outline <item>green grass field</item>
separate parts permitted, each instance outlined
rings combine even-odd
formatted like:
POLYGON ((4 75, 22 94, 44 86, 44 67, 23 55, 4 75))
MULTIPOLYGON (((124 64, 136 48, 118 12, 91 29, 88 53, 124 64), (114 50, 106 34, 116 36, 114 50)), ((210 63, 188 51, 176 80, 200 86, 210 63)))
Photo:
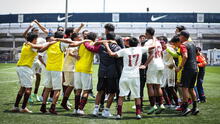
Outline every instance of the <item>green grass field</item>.
MULTIPOLYGON (((66 111, 59 106, 61 105, 57 105, 57 110, 59 114, 57 116, 49 114, 44 115, 40 113, 39 108, 40 110, 40 102, 36 103, 32 105, 28 104, 28 108, 34 112, 31 114, 14 113, 10 112, 15 100, 16 95, 19 88, 17 75, 15 70, 17 65, 13 64, 0 64, 0 124, 10 124, 14 123, 19 124, 30 124, 34 123, 43 124, 55 123, 60 124, 64 123, 65 124, 75 124, 79 123, 80 124, 84 123, 91 124, 99 123, 120 124, 125 124, 129 123, 133 124, 138 123, 143 124, 145 123, 152 124, 199 124, 203 123, 210 124, 220 124, 220 67, 207 67, 204 86, 207 99, 207 103, 200 103, 199 105, 200 111, 199 115, 195 116, 189 115, 185 117, 178 116, 178 112, 176 112, 169 110, 165 110, 162 114, 158 115, 146 115, 146 108, 149 103, 147 100, 147 92, 145 88, 145 103, 144 101, 145 109, 145 113, 142 120, 135 120, 135 110, 131 108, 134 104, 134 101, 125 101, 123 108, 123 120, 107 119, 99 117, 95 118, 90 115, 93 109, 94 105, 94 99, 89 98, 88 103, 85 107, 85 111, 86 115, 84 116, 76 116, 72 115, 72 111, 66 111)), ((97 72, 98 67, 96 64, 94 67, 93 81, 94 87, 94 91, 96 94, 97 72)), ((111 108, 112 115, 116 113, 115 106, 115 102, 111 108)), ((42 87, 43 82, 42 80, 39 94, 43 93, 42 92, 43 86, 42 87)), ((73 104, 73 93, 70 99, 73 104)))

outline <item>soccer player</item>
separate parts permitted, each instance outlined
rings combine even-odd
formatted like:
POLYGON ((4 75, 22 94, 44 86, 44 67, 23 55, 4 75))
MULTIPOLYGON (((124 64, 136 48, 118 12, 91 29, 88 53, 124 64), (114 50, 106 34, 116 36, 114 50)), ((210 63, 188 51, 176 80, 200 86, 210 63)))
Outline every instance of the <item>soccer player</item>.
POLYGON ((148 114, 150 114, 154 113, 155 110, 157 115, 158 114, 162 112, 165 108, 163 104, 163 96, 162 91, 160 86, 162 83, 162 78, 163 74, 164 64, 162 58, 162 48, 160 43, 154 36, 155 31, 153 28, 149 27, 145 29, 147 30, 146 31, 145 35, 148 40, 145 44, 145 46, 155 46, 155 48, 153 51, 149 51, 149 55, 147 60, 144 65, 141 66, 141 68, 145 68, 148 67, 147 72, 147 82, 146 80, 148 90, 148 94, 151 106, 151 108, 148 112, 148 114), (156 99, 158 99, 159 105, 159 109, 156 105, 156 99))
MULTIPOLYGON (((28 33, 26 39, 27 39, 27 43, 24 43, 21 52, 21 56, 18 62, 17 63, 17 69, 16 69, 18 76, 20 85, 21 85, 20 89, 18 92, 14 106, 15 107, 11 110, 15 112, 21 111, 19 112, 32 113, 27 107, 26 108, 28 100, 31 93, 32 87, 32 78, 33 74, 32 69, 31 70, 34 60, 34 59, 37 55, 37 49, 40 49, 44 46, 40 45, 36 45, 37 41, 38 35, 37 33, 31 32, 32 33, 28 33), (23 95, 24 95, 24 97, 21 109, 20 111, 19 107, 19 103, 23 95)), ((49 43, 48 45, 50 45, 49 43)))
MULTIPOLYGON (((64 97, 63 97, 61 105, 64 109, 68 110, 72 109, 67 105, 67 102, 72 91, 74 87, 73 82, 74 82, 74 78, 75 64, 78 59, 79 59, 78 52, 78 48, 76 47, 70 47, 66 49, 66 55, 64 61, 64 65, 63 69, 65 80, 64 84, 62 85, 67 86, 67 88, 64 94, 64 97)), ((79 34, 77 33, 73 33, 71 36, 71 40, 76 41, 81 41, 81 38, 79 34)))
POLYGON ((124 65, 121 77, 120 76, 119 86, 119 90, 120 90, 118 103, 117 110, 117 118, 120 119, 122 115, 122 110, 123 100, 125 96, 127 96, 130 91, 131 91, 131 95, 134 99, 135 97, 136 113, 136 117, 137 119, 141 119, 141 114, 140 87, 139 67, 141 64, 141 62, 142 54, 147 52, 148 51, 148 47, 137 47, 138 43, 138 41, 136 38, 132 37, 129 40, 129 44, 130 48, 126 48, 118 51, 116 52, 112 52, 107 42, 105 42, 105 46, 107 49, 108 53, 110 56, 119 57, 123 57, 123 63, 124 65))
POLYGON ((206 60, 204 56, 201 52, 201 48, 199 47, 197 47, 196 52, 197 55, 196 58, 198 64, 197 64, 199 68, 199 70, 197 78, 197 82, 196 86, 198 93, 198 97, 201 103, 207 102, 206 101, 206 99, 203 87, 203 81, 205 73, 205 67, 207 64, 206 60))
POLYGON ((183 69, 182 72, 181 82, 182 86, 183 96, 183 104, 181 105, 183 109, 181 115, 185 116, 191 112, 192 112, 193 115, 197 115, 199 113, 199 109, 197 107, 197 100, 196 95, 194 89, 194 87, 197 75, 197 71, 196 52, 196 47, 193 42, 188 42, 188 39, 190 35, 188 32, 183 30, 183 31, 180 32, 180 36, 179 37, 180 41, 173 42, 175 46, 180 48, 180 50, 182 57, 182 61, 180 65, 176 69, 177 72, 183 69), (188 103, 189 95, 190 95, 193 101, 193 108, 190 110, 188 107, 188 103))
MULTIPOLYGON (((98 53, 100 57, 100 61, 98 75, 98 79, 97 90, 98 92, 96 96, 95 107, 92 114, 96 116, 98 115, 99 110, 99 106, 101 99, 102 95, 106 93, 107 94, 109 95, 106 107, 102 113, 102 116, 105 117, 110 117, 112 116, 109 110, 114 98, 115 94, 118 90, 118 81, 119 75, 117 69, 117 59, 114 58, 108 55, 107 51, 104 45, 100 45, 98 53)), ((117 44, 112 43, 108 45, 112 51, 115 52, 121 49, 117 44)), ((115 33, 113 32, 108 32, 110 33, 106 34, 106 39, 109 40, 115 40, 115 33)))
POLYGON ((173 57, 170 53, 171 52, 176 52, 173 48, 171 44, 167 43, 168 41, 166 37, 164 36, 160 36, 158 39, 160 42, 162 46, 163 52, 163 60, 165 67, 163 71, 163 78, 161 86, 161 88, 163 92, 163 96, 165 100, 167 105, 170 105, 167 107, 172 107, 171 101, 172 99, 170 98, 173 98, 175 103, 175 106, 179 106, 177 93, 176 92, 174 88, 175 88, 175 63, 173 57), (171 97, 168 97, 169 96, 171 97))
MULTIPOLYGON (((88 40, 90 40, 91 41, 86 41, 85 43, 80 45, 78 52, 78 54, 80 58, 77 62, 76 60, 74 76, 74 86, 76 91, 75 96, 75 105, 74 114, 78 114, 83 115, 84 113, 84 111, 83 110, 87 102, 88 96, 93 87, 92 82, 92 75, 93 63, 94 53, 88 50, 85 46, 88 45, 93 44, 97 36, 95 33, 91 32, 89 32, 89 33, 87 36, 88 40), (82 92, 82 96, 81 98, 81 94, 82 92)), ((97 48, 95 48, 94 51, 97 51, 97 48)))
POLYGON ((53 89, 54 91, 53 100, 50 108, 49 111, 52 114, 57 114, 56 109, 55 111, 57 101, 59 97, 60 93, 60 91, 62 88, 62 72, 64 60, 64 52, 67 47, 73 47, 78 46, 84 42, 74 42, 69 40, 61 39, 59 39, 64 37, 64 36, 63 32, 59 31, 58 31, 56 32, 55 33, 55 37, 58 42, 48 47, 43 48, 42 51, 45 50, 47 50, 47 56, 48 56, 46 64, 46 73, 45 86, 46 88, 43 97, 43 101, 40 110, 43 113, 47 112, 46 107, 46 103, 48 96, 49 92, 53 89), (69 43, 64 43, 64 41, 67 42, 69 43), (60 42, 61 41, 63 42, 60 42))

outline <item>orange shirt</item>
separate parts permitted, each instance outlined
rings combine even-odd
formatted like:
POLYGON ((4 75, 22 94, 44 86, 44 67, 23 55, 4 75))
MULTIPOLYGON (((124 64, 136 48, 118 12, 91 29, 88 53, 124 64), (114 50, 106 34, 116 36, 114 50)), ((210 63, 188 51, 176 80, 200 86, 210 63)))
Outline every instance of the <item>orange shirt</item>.
POLYGON ((200 55, 195 57, 197 58, 196 59, 198 63, 198 65, 197 63, 198 67, 205 67, 207 63, 205 58, 203 57, 205 56, 200 55))

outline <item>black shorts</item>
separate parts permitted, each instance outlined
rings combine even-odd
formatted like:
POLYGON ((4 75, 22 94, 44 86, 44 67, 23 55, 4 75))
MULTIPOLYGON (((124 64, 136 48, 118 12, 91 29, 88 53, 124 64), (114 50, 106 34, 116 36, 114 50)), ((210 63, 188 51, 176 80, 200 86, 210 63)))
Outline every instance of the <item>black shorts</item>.
POLYGON ((194 88, 197 77, 198 72, 194 70, 185 70, 183 69, 182 73, 181 82, 181 86, 185 88, 194 88))
POLYGON ((119 84, 118 78, 99 78, 98 81, 97 87, 97 91, 105 91, 107 93, 116 93, 118 90, 118 82, 119 84))

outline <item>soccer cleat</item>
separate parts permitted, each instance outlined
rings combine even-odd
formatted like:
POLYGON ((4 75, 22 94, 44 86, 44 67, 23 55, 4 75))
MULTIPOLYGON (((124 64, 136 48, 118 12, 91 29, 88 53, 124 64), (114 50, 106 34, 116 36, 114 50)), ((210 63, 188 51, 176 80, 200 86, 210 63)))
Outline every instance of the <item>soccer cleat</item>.
POLYGON ((53 98, 49 98, 48 101, 48 102, 52 102, 53 100, 53 98))
POLYGON ((37 94, 33 94, 33 100, 37 102, 40 102, 40 99, 37 94))
POLYGON ((183 111, 182 111, 181 115, 184 116, 188 115, 191 111, 189 108, 187 108, 183 111))
POLYGON ((72 107, 72 105, 69 101, 68 99, 67 104, 67 106, 72 107))
POLYGON ((98 108, 94 108, 93 113, 92 111, 92 115, 97 116, 98 116, 99 109, 98 108))
POLYGON ((77 114, 77 110, 75 108, 73 111, 73 115, 77 114))
POLYGON ((58 114, 55 109, 51 109, 50 107, 49 112, 52 114, 57 115, 58 114))
POLYGON ((108 118, 113 116, 110 112, 110 111, 105 109, 102 113, 102 116, 108 118))
POLYGON ((180 106, 176 106, 175 110, 178 111, 182 111, 184 109, 180 106))
POLYGON ((20 112, 25 113, 32 113, 32 111, 31 111, 27 108, 23 108, 25 109, 21 109, 20 112))
POLYGON ((138 120, 142 118, 143 117, 139 114, 137 114, 136 116, 136 120, 137 118, 138 120))
POLYGON ((43 97, 41 95, 39 98, 40 103, 41 102, 43 102, 43 97))
POLYGON ((66 104, 61 103, 61 105, 65 110, 69 111, 71 108, 66 104))
POLYGON ((46 113, 47 112, 46 108, 46 104, 42 104, 40 110, 42 113, 46 113))
POLYGON ((154 112, 157 108, 157 106, 155 105, 152 107, 151 108, 147 113, 148 114, 153 114, 154 112))
POLYGON ((18 107, 13 107, 11 111, 14 112, 20 112, 20 108, 18 107))
POLYGON ((199 113, 199 109, 197 108, 195 109, 191 109, 192 114, 191 112, 192 115, 197 115, 199 113))
POLYGON ((162 103, 159 108, 155 111, 155 114, 160 114, 164 109, 165 111, 165 107, 162 103))
POLYGON ((104 109, 104 105, 100 105, 99 110, 99 112, 102 112, 104 109))
POLYGON ((82 115, 84 115, 85 114, 83 110, 78 109, 77 112, 77 114, 82 115))
POLYGON ((28 100, 29 103, 33 103, 34 102, 32 98, 32 96, 30 96, 28 100))
POLYGON ((121 115, 116 115, 116 119, 119 120, 122 118, 121 115))

